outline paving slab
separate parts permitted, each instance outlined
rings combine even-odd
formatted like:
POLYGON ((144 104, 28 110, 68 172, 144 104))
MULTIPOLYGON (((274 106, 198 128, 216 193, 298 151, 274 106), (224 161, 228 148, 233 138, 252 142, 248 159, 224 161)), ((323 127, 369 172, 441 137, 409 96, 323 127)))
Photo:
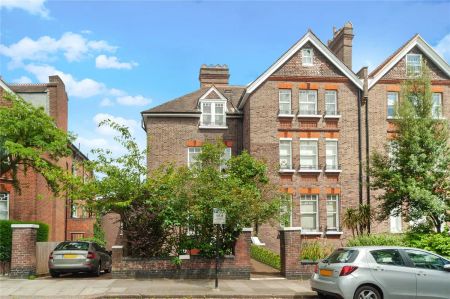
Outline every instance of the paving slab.
POLYGON ((109 279, 103 280, 82 278, 76 279, 63 277, 56 279, 42 278, 34 280, 28 280, 12 279, 0 280, 0 298, 109 298, 294 298, 298 299, 305 298, 316 298, 316 293, 311 290, 307 280, 285 280, 276 279, 254 280, 219 280, 219 290, 214 290, 214 280, 185 280, 153 279, 149 280, 139 279, 109 279))

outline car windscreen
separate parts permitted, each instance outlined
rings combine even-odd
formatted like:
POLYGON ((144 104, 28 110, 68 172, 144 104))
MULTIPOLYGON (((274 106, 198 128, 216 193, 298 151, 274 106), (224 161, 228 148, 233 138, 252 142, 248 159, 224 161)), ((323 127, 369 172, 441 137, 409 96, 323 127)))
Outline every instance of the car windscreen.
POLYGON ((349 249, 341 248, 340 249, 336 249, 329 257, 324 260, 324 262, 329 263, 351 263, 355 260, 358 255, 358 250, 353 249, 349 249))
POLYGON ((55 249, 56 250, 80 250, 87 251, 89 247, 89 243, 85 242, 62 242, 64 243, 60 243, 55 249))

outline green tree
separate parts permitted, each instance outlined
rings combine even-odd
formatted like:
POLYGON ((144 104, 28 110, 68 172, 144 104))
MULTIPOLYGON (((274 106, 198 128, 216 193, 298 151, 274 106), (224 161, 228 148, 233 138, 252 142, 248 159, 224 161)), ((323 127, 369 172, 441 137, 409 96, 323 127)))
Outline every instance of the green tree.
POLYGON ((71 143, 74 137, 69 133, 67 133, 56 127, 54 119, 47 114, 42 107, 37 108, 28 103, 20 97, 12 93, 4 92, 3 98, 7 105, 0 106, 0 178, 7 176, 11 179, 14 186, 17 190, 20 190, 20 183, 18 179, 18 172, 31 169, 42 175, 45 179, 52 191, 57 192, 64 187, 64 182, 67 175, 66 171, 57 163, 59 158, 65 157, 70 155, 71 151, 68 145, 71 143))
POLYGON ((385 153, 379 152, 372 153, 370 174, 372 178, 372 188, 377 189, 382 189, 383 193, 378 197, 381 203, 379 216, 381 220, 386 219, 391 215, 401 215, 407 221, 415 221, 425 217, 431 220, 435 228, 439 233, 449 206, 450 176, 450 167, 449 134, 447 121, 435 117, 439 112, 437 106, 433 106, 429 69, 425 68, 419 77, 410 78, 403 83, 400 95, 400 102, 397 106, 398 116, 395 120, 397 132, 394 138, 386 148, 385 153))

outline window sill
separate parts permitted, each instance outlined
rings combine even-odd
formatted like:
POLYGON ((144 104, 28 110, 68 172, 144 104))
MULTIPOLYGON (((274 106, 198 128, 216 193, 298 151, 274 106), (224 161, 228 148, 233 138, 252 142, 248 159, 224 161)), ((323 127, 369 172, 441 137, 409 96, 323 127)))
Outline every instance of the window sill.
POLYGON ((324 234, 329 235, 343 235, 343 232, 341 231, 326 231, 326 233, 324 234))
POLYGON ((278 116, 277 114, 278 118, 294 118, 295 116, 295 114, 278 114, 278 116))
POLYGON ((324 119, 340 119, 341 117, 341 115, 326 115, 325 114, 324 119))
POLYGON ((318 174, 322 172, 322 170, 320 169, 300 169, 299 168, 298 173, 316 173, 318 174))
POLYGON ((294 169, 281 169, 280 168, 279 173, 284 174, 292 174, 296 172, 296 170, 294 169))
POLYGON ((228 129, 228 126, 207 126, 201 125, 200 124, 199 129, 228 129))
POLYGON ((322 115, 320 114, 297 114, 297 117, 300 118, 322 118, 322 115))
POLYGON ((338 174, 342 172, 342 170, 340 169, 327 169, 326 168, 325 173, 336 173, 338 174))
POLYGON ((323 232, 313 231, 302 231, 301 234, 302 235, 320 236, 323 235, 323 232))

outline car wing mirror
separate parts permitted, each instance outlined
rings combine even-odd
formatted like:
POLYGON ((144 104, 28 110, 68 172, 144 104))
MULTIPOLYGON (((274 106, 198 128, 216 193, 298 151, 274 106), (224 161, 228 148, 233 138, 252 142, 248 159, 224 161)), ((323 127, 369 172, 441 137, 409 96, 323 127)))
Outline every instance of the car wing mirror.
POLYGON ((447 265, 443 265, 445 266, 443 267, 445 271, 450 272, 450 264, 445 264, 447 265))

